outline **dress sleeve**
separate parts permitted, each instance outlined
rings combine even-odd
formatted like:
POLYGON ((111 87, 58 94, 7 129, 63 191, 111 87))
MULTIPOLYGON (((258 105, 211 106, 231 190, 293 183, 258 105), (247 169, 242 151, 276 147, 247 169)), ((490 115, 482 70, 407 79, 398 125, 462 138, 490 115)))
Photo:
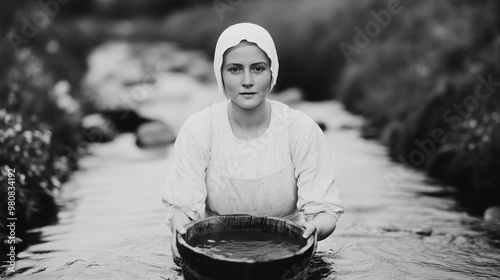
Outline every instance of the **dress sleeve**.
POLYGON ((317 124, 307 115, 299 111, 293 110, 294 113, 291 118, 290 135, 292 161, 294 166, 294 172, 298 188, 298 197, 297 208, 303 212, 307 221, 311 220, 319 213, 326 212, 334 215, 338 219, 344 211, 344 209, 340 202, 338 191, 335 180, 332 156, 323 133, 317 124))
POLYGON ((210 109, 205 109, 187 119, 181 128, 174 144, 173 163, 163 188, 162 199, 163 204, 167 207, 167 213, 165 221, 169 228, 172 216, 175 209, 180 209, 192 220, 196 220, 202 217, 205 210, 205 202, 207 195, 205 180, 206 169, 208 165, 211 143, 212 132, 211 121, 211 113, 210 109))

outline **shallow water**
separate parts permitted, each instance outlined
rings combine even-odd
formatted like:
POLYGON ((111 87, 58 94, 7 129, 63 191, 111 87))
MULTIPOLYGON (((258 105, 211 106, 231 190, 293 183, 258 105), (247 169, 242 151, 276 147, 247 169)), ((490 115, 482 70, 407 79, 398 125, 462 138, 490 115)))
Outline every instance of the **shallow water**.
MULTIPOLYGON (((453 192, 452 190, 428 183, 420 173, 411 173, 390 186, 383 175, 390 172, 397 173, 400 167, 386 159, 384 148, 376 143, 360 139, 356 130, 341 129, 342 124, 352 124, 359 121, 342 111, 337 103, 311 104, 296 105, 313 116, 321 111, 334 121, 326 121, 328 128, 326 135, 335 154, 337 181, 346 211, 333 235, 320 243, 310 267, 310 279, 498 279, 500 268, 500 241, 491 233, 498 232, 499 227, 469 215, 449 197, 426 195, 421 193, 453 192)), ((173 264, 169 246, 170 233, 162 222, 164 211, 160 198, 161 185, 170 162, 170 149, 142 150, 135 148, 133 136, 127 134, 110 143, 94 147, 94 155, 83 160, 84 170, 77 173, 64 189, 63 197, 73 203, 60 213, 60 224, 40 229, 42 243, 30 247, 19 255, 15 279, 80 279, 92 277, 102 279, 183 279, 180 270, 173 264)))
MULTIPOLYGON (((311 279, 500 279, 500 226, 471 215, 453 199, 455 192, 453 188, 436 185, 419 173, 407 169, 388 160, 385 148, 376 142, 363 140, 359 136, 360 119, 344 111, 339 103, 331 102, 314 103, 294 102, 291 106, 302 110, 318 121, 322 121, 327 127, 325 135, 334 155, 336 177, 341 199, 346 209, 333 234, 320 243, 308 271, 311 279)), ((160 200, 161 188, 171 161, 172 147, 141 150, 135 146, 135 136, 125 133, 112 142, 91 147, 93 155, 81 160, 82 170, 75 173, 71 180, 63 186, 60 199, 65 207, 59 214, 59 223, 33 231, 32 235, 39 235, 40 242, 19 253, 15 274, 10 276, 14 279, 182 279, 181 270, 173 263, 170 248, 170 233, 163 221, 165 209, 160 200)), ((193 84, 194 80, 178 73, 169 75, 158 75, 159 88, 151 88, 147 99, 140 104, 138 110, 167 123, 176 131, 188 116, 220 98, 214 85, 193 84)), ((278 99, 292 101, 297 96, 291 91, 278 99)), ((122 66, 96 59, 101 64, 122 66)), ((90 69, 104 69, 98 65, 90 65, 90 69)))

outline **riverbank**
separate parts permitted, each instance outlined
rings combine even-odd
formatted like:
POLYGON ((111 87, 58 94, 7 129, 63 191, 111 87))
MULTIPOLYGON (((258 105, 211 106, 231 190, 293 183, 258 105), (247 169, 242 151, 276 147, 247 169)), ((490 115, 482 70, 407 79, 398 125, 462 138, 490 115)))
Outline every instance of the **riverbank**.
MULTIPOLYGON (((86 153, 77 149, 85 140, 80 127, 80 121, 87 101, 80 93, 79 82, 85 71, 84 67, 77 62, 74 55, 61 40, 60 34, 48 32, 53 20, 53 16, 44 18, 43 24, 33 24, 33 13, 37 13, 38 18, 43 17, 46 11, 27 1, 2 2, 0 37, 0 197, 2 207, 0 209, 0 250, 3 252, 15 247, 17 252, 28 245, 24 242, 30 238, 25 230, 57 222, 57 214, 59 206, 54 199, 62 183, 68 179, 72 171, 78 168, 78 158, 86 153), (6 227, 15 223, 15 230, 6 227)), ((6 260, 6 256, 2 253, 0 261, 6 260)))

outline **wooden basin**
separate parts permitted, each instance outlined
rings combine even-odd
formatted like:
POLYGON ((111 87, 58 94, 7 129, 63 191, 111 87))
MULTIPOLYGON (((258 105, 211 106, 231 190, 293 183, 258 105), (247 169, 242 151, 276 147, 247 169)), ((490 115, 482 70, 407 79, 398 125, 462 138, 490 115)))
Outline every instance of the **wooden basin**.
POLYGON ((180 263, 183 270, 184 279, 189 280, 193 279, 202 280, 228 280, 233 279, 237 280, 254 279, 264 280, 269 279, 306 279, 307 269, 316 245, 315 235, 306 239, 302 238, 303 228, 288 220, 274 217, 258 217, 247 215, 229 215, 227 216, 215 216, 189 223, 185 226, 186 234, 177 234, 177 245, 181 258, 180 263), (279 257, 275 257, 264 261, 230 258, 218 255, 213 255, 192 246, 188 244, 191 239, 201 235, 213 233, 242 230, 261 230, 291 237, 299 242, 302 246, 297 252, 285 254, 279 257))

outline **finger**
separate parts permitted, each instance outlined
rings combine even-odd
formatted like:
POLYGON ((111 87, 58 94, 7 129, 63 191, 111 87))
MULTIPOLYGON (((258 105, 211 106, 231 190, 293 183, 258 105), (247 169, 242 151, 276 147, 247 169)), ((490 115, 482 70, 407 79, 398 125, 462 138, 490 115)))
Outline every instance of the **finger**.
POLYGON ((182 226, 180 225, 176 227, 176 231, 180 234, 184 234, 186 233, 186 229, 182 226))
POLYGON ((172 255, 173 261, 176 265, 181 266, 181 258, 176 245, 176 241, 175 238, 172 238, 171 247, 172 251, 172 255))
POLYGON ((174 259, 176 258, 180 258, 180 255, 177 249, 172 248, 172 255, 174 259))
POLYGON ((174 257, 173 260, 176 265, 182 267, 182 263, 181 260, 183 260, 179 257, 174 257))
POLYGON ((303 234, 303 238, 309 238, 310 235, 314 233, 316 228, 315 227, 315 226, 309 224, 309 225, 304 226, 306 227, 303 234))
POLYGON ((174 257, 178 257, 180 256, 177 248, 176 239, 174 238, 172 238, 171 243, 172 254, 174 257))

